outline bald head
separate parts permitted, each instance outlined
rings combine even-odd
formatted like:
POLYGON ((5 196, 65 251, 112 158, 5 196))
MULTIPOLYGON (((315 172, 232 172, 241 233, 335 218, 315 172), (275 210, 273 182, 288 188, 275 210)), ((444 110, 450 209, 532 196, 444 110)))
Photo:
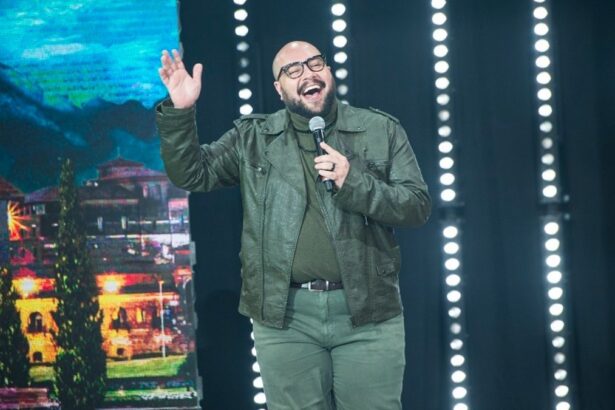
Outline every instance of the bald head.
POLYGON ((324 116, 331 111, 335 98, 335 82, 330 69, 323 60, 313 58, 321 55, 320 51, 312 44, 302 41, 293 41, 283 46, 273 59, 272 68, 274 79, 273 85, 282 100, 289 111, 300 115, 306 118, 310 118, 317 115, 324 116), (295 67, 292 74, 286 74, 279 76, 281 68, 296 62, 301 67, 295 67))
POLYGON ((277 79, 281 67, 292 62, 305 60, 305 58, 320 54, 320 52, 316 47, 309 43, 302 41, 293 41, 286 44, 278 51, 273 60, 272 66, 272 70, 274 78, 277 79))

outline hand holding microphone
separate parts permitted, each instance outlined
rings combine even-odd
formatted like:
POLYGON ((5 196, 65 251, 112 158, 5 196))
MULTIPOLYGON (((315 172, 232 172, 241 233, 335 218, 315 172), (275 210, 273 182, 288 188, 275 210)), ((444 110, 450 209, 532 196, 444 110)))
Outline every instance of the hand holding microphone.
POLYGON ((309 120, 309 127, 314 139, 318 156, 315 159, 315 169, 317 169, 328 192, 333 191, 333 183, 340 190, 348 174, 349 168, 349 163, 346 157, 324 142, 324 134, 325 122, 323 118, 318 115, 309 120))
MULTIPOLYGON (((318 157, 316 158, 323 156, 325 153, 322 148, 320 144, 324 142, 324 134, 325 122, 323 118, 319 116, 315 116, 309 120, 309 128, 313 135, 314 140, 318 157)), ((321 180, 325 185, 327 192, 331 192, 333 189, 333 182, 329 179, 325 179, 321 174, 321 180)), ((328 168, 324 168, 325 170, 334 171, 335 167, 335 163, 331 163, 331 165, 327 164, 322 164, 328 166, 328 168)), ((317 170, 323 169, 316 166, 317 170)))

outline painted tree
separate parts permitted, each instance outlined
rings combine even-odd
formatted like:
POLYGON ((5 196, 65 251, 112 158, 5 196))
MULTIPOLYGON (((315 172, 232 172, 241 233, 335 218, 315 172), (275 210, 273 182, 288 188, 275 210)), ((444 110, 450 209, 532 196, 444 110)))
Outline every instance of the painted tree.
POLYGON ((66 160, 62 167, 60 178, 59 196, 60 210, 58 238, 58 257, 55 267, 56 293, 58 302, 54 316, 58 329, 54 336, 58 352, 54 365, 55 379, 54 388, 63 409, 72 410, 92 410, 103 401, 106 383, 106 357, 102 345, 103 340, 101 332, 102 312, 99 307, 96 279, 91 267, 76 186, 74 182, 74 172, 70 160, 66 160))
POLYGON ((0 336, 3 346, 0 350, 0 387, 25 387, 29 385, 29 362, 28 358, 29 346, 27 339, 22 331, 20 315, 16 307, 16 302, 19 296, 13 286, 13 277, 10 268, 8 267, 0 267, 0 336))

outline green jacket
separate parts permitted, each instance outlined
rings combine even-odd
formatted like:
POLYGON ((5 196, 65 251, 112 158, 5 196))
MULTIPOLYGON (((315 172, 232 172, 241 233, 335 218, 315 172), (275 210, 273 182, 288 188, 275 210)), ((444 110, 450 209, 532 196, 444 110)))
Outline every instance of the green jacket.
MULTIPOLYGON (((234 127, 213 143, 199 146, 195 120, 195 109, 175 109, 164 103, 157 107, 157 122, 161 140, 161 151, 167 173, 172 182, 179 187, 191 191, 208 191, 224 186, 239 185, 242 193, 243 227, 241 242, 242 284, 239 312, 269 326, 283 327, 288 295, 292 262, 306 207, 306 190, 298 144, 288 129, 290 120, 285 109, 269 115, 253 114, 234 121, 234 127)), ((397 119, 374 109, 361 109, 338 103, 337 120, 329 144, 348 158, 350 169, 342 188, 333 194, 323 195, 321 203, 326 224, 330 230, 354 326, 388 319, 400 314, 402 307, 399 291, 400 252, 391 226, 421 226, 430 216, 431 201, 415 157, 404 130, 397 119)))

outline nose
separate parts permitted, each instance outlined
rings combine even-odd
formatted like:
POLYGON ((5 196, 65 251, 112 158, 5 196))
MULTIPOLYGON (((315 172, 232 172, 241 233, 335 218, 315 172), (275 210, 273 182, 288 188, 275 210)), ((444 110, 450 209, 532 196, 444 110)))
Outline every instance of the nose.
POLYGON ((321 80, 317 73, 307 70, 305 70, 302 74, 300 78, 300 82, 302 83, 306 81, 313 80, 321 80))

